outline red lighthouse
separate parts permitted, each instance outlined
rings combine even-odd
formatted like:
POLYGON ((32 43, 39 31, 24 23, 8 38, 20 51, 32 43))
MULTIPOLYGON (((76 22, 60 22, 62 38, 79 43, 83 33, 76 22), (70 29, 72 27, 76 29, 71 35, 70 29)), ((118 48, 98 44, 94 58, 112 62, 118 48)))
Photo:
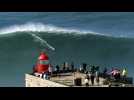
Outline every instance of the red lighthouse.
POLYGON ((38 61, 36 66, 35 67, 36 72, 39 73, 43 73, 48 72, 49 63, 49 59, 46 53, 42 52, 38 58, 38 61))

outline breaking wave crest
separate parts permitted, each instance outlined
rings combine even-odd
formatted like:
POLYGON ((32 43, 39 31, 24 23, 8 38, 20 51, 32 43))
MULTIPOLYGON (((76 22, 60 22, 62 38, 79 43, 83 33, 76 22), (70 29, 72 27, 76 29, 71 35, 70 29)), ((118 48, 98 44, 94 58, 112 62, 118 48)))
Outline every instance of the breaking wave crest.
POLYGON ((18 32, 45 32, 49 33, 64 34, 62 33, 71 34, 76 34, 81 35, 90 34, 99 35, 103 35, 105 34, 97 33, 92 31, 88 31, 75 29, 65 28, 59 27, 52 25, 45 24, 39 23, 34 23, 30 22, 25 24, 19 25, 14 25, 6 27, 0 29, 0 33, 1 35, 4 34, 2 35, 6 34, 18 32))

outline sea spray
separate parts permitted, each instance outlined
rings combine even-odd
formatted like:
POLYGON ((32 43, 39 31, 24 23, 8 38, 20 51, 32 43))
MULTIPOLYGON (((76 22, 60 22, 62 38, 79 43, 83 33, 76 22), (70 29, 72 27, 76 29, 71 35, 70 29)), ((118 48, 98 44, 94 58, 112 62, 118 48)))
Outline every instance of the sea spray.
POLYGON ((35 22, 37 23, 32 22, 28 22, 24 24, 22 24, 18 25, 20 24, 13 25, 6 27, 1 28, 0 31, 0 35, 5 34, 15 33, 18 32, 45 32, 49 33, 64 34, 68 34, 81 35, 85 35, 89 34, 98 35, 108 36, 110 35, 105 35, 101 33, 94 32, 89 30, 82 30, 78 29, 66 28, 60 27, 53 25, 49 24, 45 24, 38 22, 40 23, 35 22))
POLYGON ((35 39, 36 42, 40 42, 42 46, 46 46, 53 51, 55 51, 55 48, 53 47, 48 43, 46 43, 48 42, 44 40, 40 37, 32 33, 28 33, 35 39))

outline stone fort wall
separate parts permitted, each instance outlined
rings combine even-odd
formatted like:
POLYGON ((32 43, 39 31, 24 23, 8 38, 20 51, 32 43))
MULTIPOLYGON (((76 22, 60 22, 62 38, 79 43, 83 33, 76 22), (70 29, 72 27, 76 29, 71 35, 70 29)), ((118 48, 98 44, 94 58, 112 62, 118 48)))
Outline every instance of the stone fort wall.
POLYGON ((42 79, 38 77, 27 74, 25 74, 25 86, 28 87, 69 87, 55 82, 53 82, 48 80, 42 79))

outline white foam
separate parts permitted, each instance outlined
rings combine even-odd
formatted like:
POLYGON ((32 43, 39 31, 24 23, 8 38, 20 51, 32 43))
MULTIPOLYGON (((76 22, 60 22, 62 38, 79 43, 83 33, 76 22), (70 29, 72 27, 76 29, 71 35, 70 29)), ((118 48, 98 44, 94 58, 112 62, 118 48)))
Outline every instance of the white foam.
POLYGON ((81 35, 88 34, 92 34, 105 35, 103 34, 97 33, 92 31, 88 31, 75 29, 65 28, 59 27, 52 25, 48 25, 40 23, 34 23, 30 22, 25 24, 19 25, 13 25, 8 27, 2 28, 0 30, 0 34, 8 34, 18 32, 28 32, 26 31, 33 32, 45 32, 52 33, 61 34, 65 33, 68 34, 66 33, 71 34, 77 34, 81 35))
POLYGON ((48 42, 44 40, 40 37, 32 33, 28 33, 36 40, 34 41, 40 42, 43 46, 47 46, 49 48, 54 51, 55 49, 55 48, 51 46, 51 45, 47 43, 48 42))

